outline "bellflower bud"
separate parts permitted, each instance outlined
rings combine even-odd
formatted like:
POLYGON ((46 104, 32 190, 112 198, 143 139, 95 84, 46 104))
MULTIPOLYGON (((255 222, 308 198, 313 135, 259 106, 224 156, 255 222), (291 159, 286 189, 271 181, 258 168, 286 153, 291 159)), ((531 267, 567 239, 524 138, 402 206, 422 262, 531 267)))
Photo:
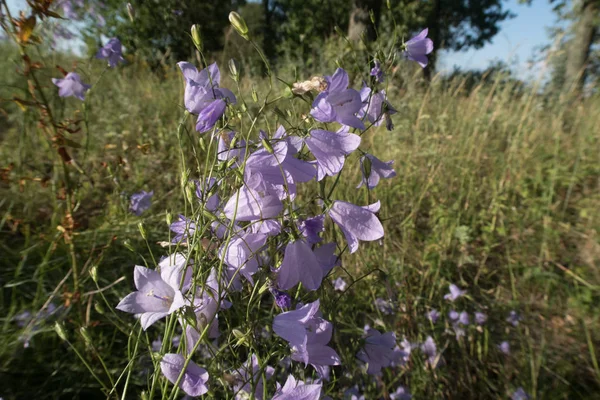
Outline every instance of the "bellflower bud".
POLYGON ((199 52, 203 52, 203 43, 200 28, 197 24, 193 24, 191 28, 191 34, 192 40, 195 46, 199 52))
POLYGON ((57 322, 56 322, 54 327, 56 332, 62 341, 67 341, 67 335, 66 331, 64 327, 61 323, 57 322))
POLYGON ((144 226, 142 222, 139 222, 138 224, 138 228, 143 239, 146 240, 147 240, 147 235, 144 226))
POLYGON ((236 12, 232 11, 229 15, 229 20, 232 25, 239 35, 243 37, 244 39, 249 40, 248 29, 244 19, 236 12))
POLYGON ((239 66, 238 62, 234 59, 233 58, 229 60, 228 64, 230 73, 231 73, 233 79, 237 82, 239 78, 239 66))

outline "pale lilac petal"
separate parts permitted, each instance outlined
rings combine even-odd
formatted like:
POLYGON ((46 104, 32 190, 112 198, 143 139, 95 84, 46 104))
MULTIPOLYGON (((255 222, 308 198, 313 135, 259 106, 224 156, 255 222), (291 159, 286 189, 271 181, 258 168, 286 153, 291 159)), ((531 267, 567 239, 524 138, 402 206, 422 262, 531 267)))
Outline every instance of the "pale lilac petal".
MULTIPOLYGON (((209 378, 208 372, 204 369, 200 367, 192 361, 189 362, 182 378, 180 381, 179 386, 187 395, 195 397, 200 396, 208 392, 207 382, 209 378)), ((165 354, 160 363, 162 373, 171 383, 175 384, 185 365, 185 358, 179 354, 165 354)))
POLYGON ((323 277, 323 272, 317 259, 311 248, 302 239, 288 244, 285 251, 284 259, 278 271, 278 285, 281 290, 289 290, 301 281, 304 286, 309 290, 315 290, 319 288, 323 277))

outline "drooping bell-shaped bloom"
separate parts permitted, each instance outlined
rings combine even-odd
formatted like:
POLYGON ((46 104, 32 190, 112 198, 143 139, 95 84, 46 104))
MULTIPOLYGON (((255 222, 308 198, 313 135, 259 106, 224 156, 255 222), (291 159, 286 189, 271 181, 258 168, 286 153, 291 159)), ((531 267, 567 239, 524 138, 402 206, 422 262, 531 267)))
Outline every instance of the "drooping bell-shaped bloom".
POLYGON ((427 317, 434 325, 437 322, 440 316, 440 314, 436 309, 432 309, 427 315, 427 317))
POLYGON ((503 341, 498 345, 498 349, 504 354, 506 355, 510 355, 510 343, 507 341, 503 341))
POLYGON ((343 278, 339 277, 333 282, 334 290, 338 291, 342 291, 342 292, 346 289, 347 285, 347 284, 343 278))
POLYGON ((323 272, 323 278, 337 265, 339 265, 340 261, 339 257, 335 253, 337 247, 335 243, 331 242, 314 249, 314 253, 316 257, 323 272))
POLYGON ((346 126, 335 132, 318 129, 311 130, 305 142, 311 152, 315 157, 318 165, 326 175, 333 176, 339 173, 344 165, 345 157, 357 149, 361 142, 360 136, 350 133, 346 126))
POLYGON ((191 284, 192 268, 188 268, 188 261, 184 255, 177 253, 166 258, 158 264, 159 271, 152 270, 141 266, 135 266, 134 275, 134 280, 137 291, 131 293, 121 300, 116 308, 122 311, 139 315, 142 327, 145 330, 155 322, 183 307, 185 302, 183 295, 189 288, 191 284))
MULTIPOLYGON (((254 382, 254 391, 253 398, 258 399, 264 399, 264 380, 262 375, 263 370, 260 366, 256 355, 252 354, 251 356, 241 368, 237 369, 234 373, 235 382, 234 391, 236 394, 236 400, 240 400, 250 398, 252 393, 252 387, 254 382)), ((264 369, 264 374, 267 380, 271 378, 275 372, 274 368, 270 366, 266 366, 264 369)))
POLYGON ((322 379, 329 380, 329 366, 340 365, 341 359, 335 350, 327 345, 331 339, 334 325, 318 316, 308 321, 305 326, 307 333, 306 346, 292 346, 292 352, 291 359, 297 361, 312 365, 322 379))
POLYGON ((509 315, 506 320, 506 321, 513 325, 515 327, 519 325, 519 321, 521 320, 521 316, 514 310, 510 311, 509 315))
POLYGON ((404 54, 407 59, 417 62, 423 68, 427 67, 428 61, 427 54, 429 54, 433 51, 434 45, 432 40, 427 37, 428 33, 428 29, 426 28, 417 35, 405 43, 406 50, 404 54))
POLYGON ((458 286, 454 284, 450 284, 449 287, 450 292, 444 296, 444 299, 449 300, 453 302, 460 297, 461 297, 467 293, 467 291, 465 290, 461 290, 458 286))
POLYGON ((263 219, 268 219, 273 218, 279 215, 283 209, 283 204, 277 195, 259 192, 246 186, 242 186, 237 192, 233 194, 224 207, 224 212, 226 217, 231 220, 242 221, 253 221, 263 219))
POLYGON ((412 396, 409 391, 409 390, 402 386, 399 386, 394 393, 390 393, 390 400, 412 400, 412 396))
MULTIPOLYGON (((260 262, 259 253, 266 243, 267 235, 256 233, 246 233, 241 236, 237 236, 230 241, 226 249, 224 243, 219 252, 219 257, 223 259, 228 268, 229 277, 236 282, 239 281, 240 275, 247 279, 253 285, 252 275, 257 272, 260 262)), ((237 290, 240 286, 234 283, 233 286, 237 290)))
POLYGON ((331 218, 340 228, 344 234, 351 254, 358 250, 359 240, 364 241, 374 241, 380 239, 384 236, 383 226, 375 214, 379 211, 380 205, 380 201, 368 206, 362 207, 346 202, 338 200, 334 202, 328 213, 331 218))
POLYGON ((423 353, 427 358, 428 363, 434 368, 436 367, 438 360, 437 347, 435 342, 431 336, 428 336, 425 341, 421 344, 420 348, 423 353))
POLYGON ((331 347, 327 346, 331 338, 333 329, 333 325, 322 318, 319 312, 319 300, 305 305, 293 311, 285 312, 276 316, 273 322, 273 331, 288 342, 292 350, 292 360, 299 361, 312 365, 321 376, 326 379, 328 375, 328 366, 339 365, 341 361, 338 354, 331 347))
POLYGON ((262 220, 254 222, 250 225, 252 233, 260 233, 264 234, 268 236, 275 236, 281 233, 282 228, 280 222, 274 219, 265 219, 267 220, 262 220))
POLYGON ((393 351, 391 357, 390 356, 391 360, 390 366, 392 367, 399 366, 405 366, 408 362, 410 358, 410 353, 411 349, 407 350, 402 348, 402 349, 398 346, 396 346, 393 351))
POLYGON ((394 332, 389 332, 382 334, 378 331, 374 329, 370 329, 367 334, 364 347, 359 352, 356 357, 368 364, 367 373, 373 375, 379 374, 382 368, 390 366, 392 359, 393 351, 396 345, 396 338, 394 332))
POLYGON ((217 158, 221 161, 235 160, 234 165, 238 165, 244 160, 245 156, 246 148, 246 144, 245 140, 237 140, 233 147, 231 145, 234 140, 235 134, 233 131, 225 132, 222 131, 219 135, 218 147, 217 152, 217 158))
POLYGON ((181 70, 185 80, 185 92, 184 101, 186 109, 193 114, 198 114, 198 118, 196 128, 199 132, 205 132, 213 128, 215 124, 221 117, 225 110, 227 103, 235 103, 236 99, 233 93, 227 89, 219 87, 220 79, 220 72, 215 62, 199 72, 193 64, 185 62, 179 62, 178 65, 181 70))
POLYGON ((333 76, 326 76, 327 85, 327 89, 319 94, 314 100, 310 114, 318 121, 323 122, 337 122, 343 125, 359 129, 365 129, 363 122, 355 116, 362 106, 358 91, 348 88, 349 82, 348 74, 343 69, 338 68, 333 76))
MULTIPOLYGON (((366 116, 368 121, 375 126, 379 126, 392 115, 397 113, 397 110, 388 102, 385 90, 382 90, 372 95, 372 91, 368 86, 364 85, 360 92, 362 107, 358 115, 362 118, 366 116)), ((388 130, 392 130, 389 127, 388 130)))
POLYGON ((383 83, 385 78, 384 72, 381 67, 381 65, 379 61, 375 60, 374 63, 374 67, 370 70, 370 75, 375 77, 376 82, 381 83, 383 83))
POLYGON ((208 211, 215 211, 218 207, 220 202, 220 198, 216 192, 216 187, 218 183, 217 178, 211 177, 206 179, 205 183, 203 184, 199 181, 195 181, 196 190, 195 192, 196 196, 208 211))
POLYGON ((385 300, 381 298, 376 298, 374 302, 375 307, 383 314, 386 315, 390 315, 394 313, 394 310, 393 303, 390 301, 385 300))
POLYGON ((119 62, 123 62, 125 61, 122 55, 122 45, 119 39, 115 37, 110 39, 104 46, 99 49, 96 55, 96 58, 101 59, 106 59, 110 68, 113 68, 117 66, 119 62))
MULTIPOLYGON (((198 366, 197 364, 190 360, 180 381, 179 382, 179 388, 188 395, 194 397, 200 396, 208 392, 208 384, 209 374, 205 369, 198 366)), ((171 383, 175 384, 183 370, 186 361, 185 357, 179 354, 174 354, 170 353, 164 355, 160 363, 161 370, 163 374, 171 383)))
POLYGON ((475 312, 474 317, 475 315, 475 321, 477 325, 484 325, 486 322, 488 318, 488 317, 485 313, 479 312, 475 312))
POLYGON ((153 191, 147 192, 142 190, 141 192, 136 193, 131 196, 130 201, 130 205, 129 210, 137 216, 141 216, 141 214, 150 208, 151 204, 151 199, 153 195, 153 191))
POLYGON ((297 380, 291 375, 289 375, 283 387, 278 382, 277 389, 272 400, 319 400, 321 397, 322 384, 306 384, 302 381, 297 380))
POLYGON ((511 400, 528 400, 531 398, 525 391, 522 387, 519 387, 511 396, 511 400))
POLYGON ((62 79, 52 78, 52 82, 59 88, 59 93, 58 91, 60 97, 68 97, 73 96, 77 98, 82 101, 86 100, 85 99, 85 92, 91 88, 91 85, 86 84, 82 82, 79 74, 74 72, 70 72, 62 79))
POLYGON ((287 244, 283 260, 281 265, 277 271, 277 282, 279 289, 288 290, 295 286, 300 282, 309 290, 315 290, 320 287, 323 276, 323 271, 313 251, 305 241, 301 240, 297 240, 287 244))
POLYGON ((396 173, 392 166, 394 161, 383 162, 371 154, 367 154, 360 159, 362 176, 362 180, 357 187, 358 188, 362 187, 363 183, 367 185, 368 189, 374 189, 382 178, 387 179, 395 177, 396 173))
POLYGON ((194 236, 196 229, 196 222, 180 214, 176 221, 172 222, 169 228, 175 235, 172 239, 172 243, 176 244, 180 242, 187 242, 187 239, 194 236))
POLYGON ((325 215, 319 215, 314 217, 299 221, 298 226, 299 231, 310 245, 318 243, 322 241, 322 238, 318 235, 324 231, 324 223, 325 215))

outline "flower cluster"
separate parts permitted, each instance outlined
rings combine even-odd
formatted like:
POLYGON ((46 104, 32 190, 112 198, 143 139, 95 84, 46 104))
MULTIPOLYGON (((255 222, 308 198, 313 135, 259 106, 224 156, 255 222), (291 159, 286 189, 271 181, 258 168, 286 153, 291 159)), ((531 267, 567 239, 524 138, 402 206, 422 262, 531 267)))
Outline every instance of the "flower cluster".
MULTIPOLYGON (((182 333, 177 353, 167 353, 164 344, 155 346, 162 353, 160 367, 164 376, 189 396, 199 396, 210 391, 209 363, 198 365, 193 360, 201 359, 198 349, 210 338, 217 347, 220 335, 219 316, 227 318, 229 308, 237 307, 238 296, 250 296, 248 307, 261 307, 252 301, 268 291, 272 294, 274 307, 267 318, 273 333, 288 344, 281 350, 300 365, 313 367, 319 379, 313 382, 299 380, 289 372, 283 385, 270 390, 268 381, 276 371, 268 364, 270 356, 253 350, 244 364, 232 367, 232 388, 237 398, 264 398, 267 392, 273 393, 273 399, 319 399, 333 367, 345 364, 332 343, 335 325, 323 316, 330 306, 314 296, 323 292, 326 278, 335 273, 342 253, 356 253, 362 242, 382 241, 384 228, 379 216, 381 203, 357 204, 336 197, 335 187, 350 157, 357 156, 361 178, 357 188, 365 188, 370 199, 381 180, 395 177, 392 161, 385 162, 361 149, 363 133, 384 123, 389 130, 393 129, 392 116, 396 111, 379 85, 385 81, 384 66, 378 60, 370 71, 374 85, 355 90, 347 72, 339 67, 332 75, 317 79, 318 85, 293 85, 305 89, 295 95, 306 100, 309 91, 316 91, 309 113, 298 126, 288 123, 273 130, 267 125, 263 129, 239 130, 238 98, 228 89, 221 86, 221 72, 215 63, 200 70, 187 61, 178 63, 184 82, 185 116, 195 115, 195 130, 201 133, 211 131, 210 148, 205 148, 208 167, 199 180, 191 180, 185 173, 181 182, 192 212, 180 215, 168 226, 173 236, 164 244, 177 250, 160 261, 155 269, 139 266, 134 269, 135 291, 121 300, 116 309, 135 314, 144 330, 166 317, 171 330, 176 320, 182 333), (338 227, 346 242, 326 241, 327 231, 338 227), (300 186, 312 183, 317 189, 314 196, 301 196, 300 186)), ((355 358, 366 364, 368 374, 378 375, 383 368, 406 364, 412 347, 399 348, 394 333, 368 329, 355 358)), ((112 40, 97 53, 112 67, 122 60, 119 41, 112 40)), ((131 212, 139 215, 149 206, 150 193, 143 192, 132 196, 131 212)), ((392 303, 379 299, 376 303, 385 315, 393 312, 392 303)), ((241 344, 253 341, 239 329, 231 332, 241 344)), ((437 357, 434 343, 425 342, 423 351, 430 357, 437 357)), ((349 284, 338 276, 333 289, 344 292, 349 284)), ((392 398, 410 398, 410 394, 399 386, 392 398)), ((260 337, 272 337, 267 329, 260 337)))

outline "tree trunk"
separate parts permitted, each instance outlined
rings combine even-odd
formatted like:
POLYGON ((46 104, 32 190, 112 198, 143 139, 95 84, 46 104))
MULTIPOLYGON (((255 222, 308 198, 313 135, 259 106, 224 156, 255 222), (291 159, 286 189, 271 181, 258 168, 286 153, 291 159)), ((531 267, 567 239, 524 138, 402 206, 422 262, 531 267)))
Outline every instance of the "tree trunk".
POLYGON ((574 90, 581 93, 585 82, 585 71, 587 66, 590 50, 598 27, 599 9, 598 0, 586 0, 581 3, 578 17, 574 23, 573 28, 574 36, 569 43, 568 54, 565 76, 565 83, 564 90, 574 90))
POLYGON ((424 70, 424 76, 430 82, 435 72, 435 66, 437 59, 438 50, 441 45, 440 25, 441 15, 441 0, 433 0, 431 11, 427 22, 428 32, 428 36, 433 42, 434 47, 432 52, 428 56, 429 61, 427 66, 424 70))
POLYGON ((348 36, 350 40, 357 41, 361 39, 361 35, 365 32, 367 41, 374 41, 376 38, 376 32, 375 28, 378 26, 381 13, 382 0, 354 0, 353 6, 350 15, 348 30, 348 36), (370 18, 369 10, 373 11, 375 19, 375 23, 373 24, 370 18))

